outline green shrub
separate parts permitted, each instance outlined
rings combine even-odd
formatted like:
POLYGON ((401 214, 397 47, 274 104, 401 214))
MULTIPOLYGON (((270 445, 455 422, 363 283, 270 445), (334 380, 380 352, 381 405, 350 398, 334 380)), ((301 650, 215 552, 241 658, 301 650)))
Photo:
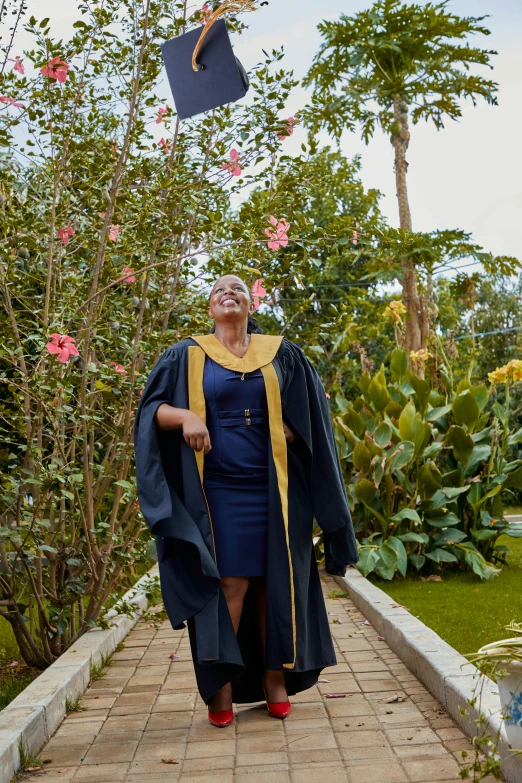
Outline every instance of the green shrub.
MULTIPOLYGON (((360 380, 360 395, 350 404, 341 394, 336 397, 339 414, 334 417, 334 427, 349 496, 352 504, 355 529, 360 543, 359 568, 364 575, 374 572, 386 579, 392 579, 397 573, 403 576, 410 570, 418 572, 444 567, 471 568, 479 577, 488 579, 496 574, 496 565, 504 563, 506 547, 496 545, 499 535, 522 536, 522 531, 504 520, 504 500, 522 485, 522 460, 509 458, 511 447, 522 441, 522 429, 514 433, 509 431, 508 416, 509 394, 504 409, 497 403, 489 407, 490 391, 485 384, 473 384, 468 377, 455 384, 448 364, 434 368, 429 381, 421 377, 427 355, 416 357, 418 373, 410 371, 407 353, 397 348, 393 353, 388 368, 382 367, 372 376, 363 373, 360 380)), ((509 393, 509 373, 506 388, 509 393)))

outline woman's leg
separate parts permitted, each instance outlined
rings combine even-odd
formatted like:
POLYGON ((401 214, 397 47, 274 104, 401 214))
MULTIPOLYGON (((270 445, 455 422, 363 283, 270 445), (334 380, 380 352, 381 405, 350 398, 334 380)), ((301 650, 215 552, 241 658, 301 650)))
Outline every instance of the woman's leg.
MULTIPOLYGON (((221 585, 227 604, 232 622, 236 635, 238 630, 245 596, 249 586, 249 577, 223 577, 221 580, 221 585)), ((230 709, 232 695, 231 684, 229 682, 214 694, 208 705, 211 711, 221 711, 230 709)))
MULTIPOLYGON (((270 670, 266 669, 264 677, 264 683, 268 700, 271 703, 285 702, 288 698, 285 685, 284 674, 282 670, 270 670)), ((263 651, 266 660, 266 581, 263 577, 255 580, 255 585, 257 601, 259 624, 259 628, 263 647, 263 651)))

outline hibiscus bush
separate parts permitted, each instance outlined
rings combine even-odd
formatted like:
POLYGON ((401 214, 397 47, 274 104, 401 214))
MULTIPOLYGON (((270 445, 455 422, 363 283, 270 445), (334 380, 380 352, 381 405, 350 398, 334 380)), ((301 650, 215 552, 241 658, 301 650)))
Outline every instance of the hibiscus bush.
MULTIPOLYGON (((302 242, 293 253, 291 239, 304 223, 270 200, 247 221, 229 220, 231 195, 248 185, 269 188, 286 138, 293 132, 294 118, 288 121, 285 102, 294 78, 281 67, 282 53, 274 51, 252 70, 248 100, 180 124, 166 94, 159 43, 202 21, 209 7, 185 19, 182 3, 164 4, 131 0, 107 0, 102 4, 82 2, 69 40, 55 40, 50 19, 21 18, 33 43, 25 52, 16 51, 17 33, 3 53, 4 66, 0 79, 0 287, 3 303, 0 319, 0 623, 10 623, 25 662, 45 668, 86 629, 97 624, 105 602, 146 567, 146 538, 135 493, 132 437, 133 415, 148 372, 165 347, 188 335, 208 330, 205 279, 223 266, 244 275, 255 287, 257 301, 282 278, 273 258, 277 250, 288 251, 287 275, 302 257, 302 242)), ((311 227, 309 241, 322 242, 325 236, 311 227)), ((241 31, 241 21, 232 18, 231 26, 241 31)))
MULTIPOLYGON (((490 579, 505 560, 506 548, 496 543, 500 535, 522 537, 520 527, 507 522, 504 517, 504 505, 522 486, 522 460, 517 458, 518 444, 522 443, 522 429, 512 432, 509 426, 509 388, 522 379, 522 361, 514 361, 490 374, 491 386, 472 382, 469 375, 457 381, 453 376, 450 363, 440 348, 441 361, 437 361, 426 351, 419 351, 409 356, 398 347, 391 355, 389 362, 372 375, 363 372, 359 381, 360 395, 350 403, 341 393, 335 397, 339 413, 334 418, 334 426, 353 514, 360 552, 359 568, 364 575, 374 572, 383 578, 455 567, 472 569, 480 578, 490 579), (492 391, 497 383, 506 384, 506 402, 504 406, 492 401, 492 391), (415 363, 416 372, 409 371, 409 359, 415 363)), ((389 306, 387 315, 397 324, 400 319, 397 307, 389 306)))

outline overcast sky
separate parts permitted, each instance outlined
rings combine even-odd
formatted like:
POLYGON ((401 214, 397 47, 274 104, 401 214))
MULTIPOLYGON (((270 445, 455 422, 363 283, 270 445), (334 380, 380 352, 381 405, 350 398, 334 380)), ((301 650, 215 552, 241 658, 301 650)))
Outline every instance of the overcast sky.
MULTIPOLYGON (((493 31, 489 37, 477 36, 474 40, 475 45, 499 51, 494 61, 493 77, 500 85, 497 108, 481 103, 475 108, 466 104, 460 123, 448 122, 444 131, 438 132, 430 125, 417 125, 412 130, 409 152, 409 185, 414 229, 424 231, 456 227, 472 232, 475 240, 494 253, 522 256, 522 156, 520 151, 522 118, 522 0, 452 0, 448 8, 455 13, 467 16, 491 15, 486 24, 493 31)), ((348 14, 370 6, 367 0, 276 0, 271 0, 270 5, 244 17, 250 28, 234 42, 236 53, 247 69, 263 58, 262 51, 285 45, 287 67, 293 67, 298 78, 304 76, 320 43, 317 25, 321 19, 337 19, 342 11, 348 14)), ((362 155, 362 176, 365 186, 379 189, 383 194, 382 209, 394 226, 398 223, 393 166, 392 148, 388 138, 379 132, 366 147, 355 134, 346 132, 341 143, 346 156, 362 155)), ((69 35, 71 23, 79 17, 74 0, 29 0, 29 12, 40 18, 45 14, 52 18, 53 34, 69 35)), ((307 92, 298 87, 288 105, 288 117, 307 101, 307 92)), ((287 152, 300 147, 303 131, 298 129, 292 138, 285 140, 287 152)))

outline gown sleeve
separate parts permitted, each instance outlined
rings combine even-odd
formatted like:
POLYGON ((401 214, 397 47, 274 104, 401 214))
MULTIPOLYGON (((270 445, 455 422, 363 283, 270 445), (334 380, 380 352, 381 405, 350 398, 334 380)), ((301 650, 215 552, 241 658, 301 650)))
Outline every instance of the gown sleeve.
POLYGON ((155 415, 158 408, 162 403, 171 404, 178 376, 178 362, 176 352, 169 348, 160 358, 151 372, 141 398, 135 419, 134 438, 138 494, 141 510, 154 536, 161 532, 161 522, 172 517, 172 501, 171 492, 164 472, 158 435, 155 422, 155 415))
POLYGON ((324 387, 315 369, 298 347, 284 340, 287 354, 286 377, 283 392, 286 403, 289 426, 293 426, 306 443, 311 453, 311 495, 314 516, 323 533, 326 572, 332 575, 344 576, 347 565, 354 564, 358 561, 358 551, 328 405, 324 387))

